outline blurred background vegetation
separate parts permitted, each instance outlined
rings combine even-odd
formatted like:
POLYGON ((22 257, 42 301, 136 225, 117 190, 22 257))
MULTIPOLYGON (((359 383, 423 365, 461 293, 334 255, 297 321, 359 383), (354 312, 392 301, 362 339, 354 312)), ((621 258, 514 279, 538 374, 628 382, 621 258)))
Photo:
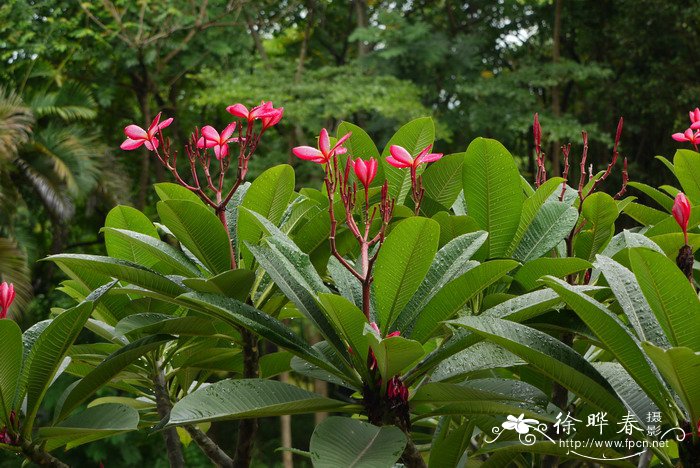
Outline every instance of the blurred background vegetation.
MULTIPOLYGON (((573 154, 579 154, 580 130, 587 130, 591 139, 590 159, 601 168, 606 163, 618 117, 626 118, 621 153, 629 158, 631 179, 659 184, 665 176, 654 156, 675 151, 670 133, 686 129, 686 111, 699 104, 696 45, 700 11, 687 3, 658 0, 481 0, 470 1, 368 0, 198 0, 140 1, 128 0, 4 0, 0 10, 0 278, 14 282, 19 292, 13 314, 23 328, 47 316, 50 309, 66 300, 56 288, 61 279, 51 263, 36 262, 52 252, 101 252, 100 228, 109 209, 120 202, 148 210, 152 183, 169 177, 142 152, 120 152, 123 126, 133 122, 145 127, 159 110, 177 119, 167 132, 179 148, 194 125, 211 124, 221 129, 231 120, 224 107, 238 101, 250 105, 266 99, 286 108, 283 122, 267 134, 252 166, 254 175, 267 166, 287 162, 296 165, 289 148, 312 142, 320 127, 334 128, 342 119, 363 126, 381 147, 401 124, 417 116, 432 115, 438 128, 437 152, 462 152, 474 136, 500 139, 520 160, 523 173, 532 174, 532 115, 539 112, 552 173, 560 171, 559 145, 573 141, 573 154)), ((106 466, 157 466, 162 438, 136 434, 83 448, 65 460, 85 467, 103 460, 106 466)), ((276 424, 263 425, 258 458, 265 467, 277 463, 276 424)), ((320 183, 320 172, 309 164, 296 167, 298 184, 320 183)), ((304 436, 304 417, 299 417, 298 433, 304 436)), ((200 454, 194 448, 192 465, 200 454)))

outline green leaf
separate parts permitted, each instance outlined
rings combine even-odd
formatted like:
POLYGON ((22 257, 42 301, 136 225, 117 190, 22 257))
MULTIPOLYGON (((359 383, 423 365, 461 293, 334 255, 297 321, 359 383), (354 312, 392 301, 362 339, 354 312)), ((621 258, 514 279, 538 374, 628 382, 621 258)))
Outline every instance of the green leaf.
POLYGON ((576 257, 562 258, 557 258, 543 257, 527 262, 520 268, 514 276, 514 280, 522 286, 525 291, 529 291, 539 286, 538 280, 542 277, 548 275, 561 278, 562 277, 591 268, 591 263, 585 260, 576 257))
POLYGON ((673 161, 675 169, 675 174, 684 192, 690 200, 692 205, 696 205, 700 204, 700 160, 697 152, 681 149, 676 151, 673 161))
POLYGON ((55 421, 60 421, 70 414, 73 410, 104 386, 122 370, 148 352, 156 349, 174 337, 167 335, 157 335, 143 338, 126 345, 110 355, 93 370, 80 380, 76 385, 71 387, 61 405, 57 407, 55 421))
POLYGON ((122 205, 118 205, 111 210, 108 214, 105 221, 105 227, 134 231, 154 238, 159 239, 158 231, 145 214, 134 208, 122 205))
POLYGON ((645 226, 649 226, 656 225, 668 217, 668 214, 662 211, 637 203, 629 203, 624 207, 623 212, 639 223, 645 226))
POLYGON ((78 254, 61 254, 48 257, 48 259, 53 261, 63 267, 72 268, 75 266, 87 268, 96 273, 98 273, 137 285, 143 288, 155 291, 171 297, 182 293, 186 290, 169 279, 142 266, 126 261, 101 256, 78 254))
POLYGON ((286 241, 273 237, 268 237, 263 240, 259 246, 248 245, 258 262, 265 270, 284 294, 317 328, 328 341, 341 353, 347 358, 347 350, 319 306, 316 300, 317 294, 329 292, 311 263, 308 255, 303 253, 290 241, 286 241))
POLYGON ((471 299, 482 290, 499 280, 509 271, 516 267, 518 263, 513 260, 494 260, 482 264, 468 271, 442 288, 429 302, 421 312, 410 334, 411 338, 424 343, 437 328, 441 327, 441 322, 452 317, 471 299))
POLYGON ((466 317, 450 322, 451 324, 467 328, 519 356, 545 376, 557 382, 595 407, 607 412, 613 417, 622 417, 624 408, 607 381, 584 358, 569 347, 547 334, 520 324, 490 317, 481 316, 479 317, 466 317))
POLYGON ((383 468, 393 466, 402 454, 406 444, 406 437, 401 430, 393 426, 378 427, 355 419, 339 417, 331 417, 326 419, 314 430, 310 443, 310 449, 312 461, 314 468, 335 468, 339 467, 356 468, 383 468))
POLYGON ((523 196, 518 168, 511 154, 498 141, 476 137, 467 149, 463 169, 463 189, 470 216, 474 218, 482 229, 489 232, 488 249, 488 258, 500 257, 505 253, 513 238, 519 225, 523 203, 523 196))
POLYGON ((396 168, 387 163, 386 159, 390 154, 390 147, 393 145, 401 146, 407 150, 413 157, 417 156, 421 151, 429 145, 433 144, 435 137, 435 128, 433 120, 429 117, 424 117, 413 120, 401 127, 392 137, 386 145, 382 153, 380 162, 383 167, 389 187, 389 198, 396 198, 396 204, 400 205, 404 203, 406 196, 409 192, 411 187, 410 173, 408 169, 402 169, 396 168))
POLYGON ((633 271, 643 293, 661 326, 672 344, 681 347, 688 347, 696 351, 700 351, 700 303, 694 289, 687 279, 674 263, 664 255, 650 250, 640 248, 630 250, 630 258, 633 271))
POLYGON ((478 265, 478 263, 469 261, 472 257, 486 241, 489 234, 483 231, 473 233, 468 233, 455 238, 438 251, 433 260, 428 271, 420 285, 409 301, 398 315, 394 324, 390 325, 390 330, 407 330, 415 321, 421 312, 435 295, 448 283, 462 275, 472 268, 478 265))
POLYGON ((220 221, 207 207, 190 201, 182 200, 168 200, 157 203, 157 210, 163 223, 184 246, 188 249, 215 275, 231 269, 231 249, 227 233, 220 221))
MULTIPOLYGON (((549 200, 554 201, 558 201, 564 179, 556 177, 548 180, 523 202, 522 210, 517 230, 506 252, 507 255, 511 255, 519 245, 526 231, 539 211, 543 204, 549 200)), ((564 201, 569 200, 565 197, 564 201)))
POLYGON ((667 349, 670 344, 642 292, 636 279, 631 271, 608 257, 601 255, 596 255, 596 265, 602 272, 618 302, 641 341, 647 341, 667 349))
POLYGON ((549 276, 544 281, 560 295, 593 332, 603 345, 617 360, 637 383, 655 403, 664 414, 669 415, 669 408, 673 408, 673 398, 646 359, 639 341, 632 336, 624 324, 604 306, 563 281, 549 276))
POLYGON ((17 390, 23 359, 23 349, 22 334, 20 329, 14 321, 7 319, 0 319, 0 342, 2 342, 3 356, 0 362, 0 408, 3 425, 8 425, 10 413, 14 409, 14 404, 15 394, 17 390))
POLYGON ((434 163, 429 165, 422 175, 425 197, 437 203, 443 211, 449 209, 454 203, 462 189, 462 167, 464 163, 465 153, 457 153, 444 156, 439 160, 434 163))
POLYGON ((218 295, 199 293, 188 293, 177 298, 186 303, 191 307, 209 316, 223 320, 234 326, 242 326, 307 361, 324 369, 333 374, 345 376, 327 362, 323 355, 315 350, 285 325, 272 317, 248 305, 236 300, 218 295))
POLYGON ((385 384, 393 377, 400 374, 402 370, 417 360, 424 354, 424 350, 419 342, 399 336, 385 338, 381 338, 377 332, 368 324, 366 324, 364 330, 366 336, 377 361, 377 366, 385 384))
POLYGON ((669 384, 680 398, 688 412, 692 422, 700 421, 700 354, 686 347, 676 347, 665 350, 645 342, 643 346, 649 356, 669 384))
MULTIPOLYGON (((241 207, 258 213, 275 225, 279 223, 285 211, 294 192, 295 177, 292 167, 288 165, 278 165, 265 171, 253 181, 244 198, 241 207)), ((250 267, 253 257, 246 246, 247 242, 253 245, 257 244, 263 232, 259 225, 252 223, 238 222, 238 238, 241 249, 241 256, 244 260, 246 267, 250 267)))
POLYGON ((122 433, 138 429, 139 415, 137 410, 126 405, 110 403, 91 407, 67 419, 58 425, 50 427, 43 427, 39 429, 38 434, 39 438, 47 441, 46 450, 52 450, 65 445, 70 449, 83 444, 122 433))
POLYGON ((426 274, 437 249, 439 237, 439 225, 431 219, 419 217, 413 217, 400 222, 387 237, 379 253, 374 270, 374 288, 378 313, 378 319, 381 329, 385 331, 412 297, 426 274))
POLYGON ((27 359, 27 407, 25 421, 22 427, 22 432, 24 436, 30 435, 38 411, 45 394, 69 349, 82 329, 93 309, 93 301, 86 301, 62 313, 50 323, 35 342, 27 359))
MULTIPOLYGON (((675 260, 678 254, 679 249, 685 244, 685 239, 682 232, 677 232, 671 233, 650 236, 650 240, 660 248, 667 257, 675 260)), ((692 252, 695 253, 700 246, 700 234, 688 233, 688 243, 691 247, 692 252)))
POLYGON ((337 410, 347 405, 344 402, 327 398, 292 385, 273 380, 249 379, 231 380, 227 379, 199 389, 183 398, 173 406, 167 427, 212 421, 267 417, 285 415, 337 410))
POLYGON ((575 225, 578 219, 578 210, 565 202, 551 201, 545 203, 541 207, 524 233, 522 239, 513 253, 513 257, 523 262, 536 259, 550 251, 566 238, 575 225))
POLYGON ((172 183, 159 183, 154 185, 157 194, 161 201, 174 200, 182 200, 194 202, 204 206, 204 204, 200 198, 194 193, 188 189, 178 184, 172 183))
POLYGON ((655 188, 643 183, 633 181, 628 183, 628 185, 639 190, 648 196, 656 202, 663 208, 667 211, 671 212, 674 202, 673 198, 672 198, 655 188))
POLYGON ((521 358, 493 343, 486 341, 481 341, 441 361, 431 374, 431 381, 452 381, 457 382, 465 380, 469 373, 481 371, 491 371, 500 368, 507 368, 527 364, 521 358))
POLYGON ((440 421, 436 430, 433 438, 429 461, 429 468, 452 467, 458 466, 459 461, 469 446, 471 441, 471 437, 475 426, 471 420, 466 420, 460 424, 457 417, 457 427, 448 431, 452 417, 450 416, 444 416, 440 421))
POLYGON ((446 211, 440 211, 430 218, 434 220, 440 225, 440 235, 439 246, 442 247, 454 239, 464 234, 479 231, 479 228, 475 220, 468 216, 450 214, 446 211))
POLYGON ((608 244, 614 233, 614 224, 619 214, 614 199, 602 191, 591 195, 585 199, 582 209, 582 216, 593 226, 589 229, 582 232, 577 236, 575 246, 576 256, 590 261, 608 244))
POLYGON ((105 243, 109 257, 126 260, 156 271, 165 275, 200 276, 201 272, 181 251, 162 241, 141 233, 133 231, 106 227, 103 231, 105 235, 105 243))
POLYGON ((244 269, 228 270, 209 279, 191 278, 183 280, 183 284, 199 292, 221 294, 225 296, 244 301, 250 293, 251 288, 255 279, 255 275, 252 271, 244 269))
POLYGON ((352 356, 359 356, 355 360, 356 368, 362 369, 366 367, 369 345, 367 337, 364 333, 365 326, 368 322, 362 311, 356 306, 343 297, 333 294, 325 294, 319 294, 319 301, 321 305, 341 337, 346 341, 352 350, 352 356))
POLYGON ((131 315, 121 320, 115 328, 115 332, 122 335, 136 336, 140 335, 163 334, 182 336, 198 336, 227 338, 236 341, 240 339, 240 333, 228 324, 218 320, 213 320, 209 317, 193 316, 180 317, 155 313, 142 313, 131 315))

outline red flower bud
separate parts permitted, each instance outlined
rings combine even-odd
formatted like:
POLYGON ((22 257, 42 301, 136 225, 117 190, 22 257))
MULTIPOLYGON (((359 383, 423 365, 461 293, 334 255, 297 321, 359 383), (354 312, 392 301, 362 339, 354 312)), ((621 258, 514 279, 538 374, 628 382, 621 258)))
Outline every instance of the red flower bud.
POLYGON ((15 293, 13 284, 9 284, 4 281, 0 286, 0 319, 6 318, 9 308, 13 301, 15 297, 15 293))
POLYGON ((684 233, 685 241, 686 246, 688 243, 688 238, 687 234, 688 226, 691 210, 690 202, 689 201, 683 192, 679 192, 675 198, 675 199, 672 211, 674 217, 684 233))
POLYGON ((368 190, 371 183, 375 177, 377 172, 378 164, 377 160, 373 158, 368 159, 367 161, 357 158, 353 163, 355 174, 358 180, 362 183, 366 190, 368 190))

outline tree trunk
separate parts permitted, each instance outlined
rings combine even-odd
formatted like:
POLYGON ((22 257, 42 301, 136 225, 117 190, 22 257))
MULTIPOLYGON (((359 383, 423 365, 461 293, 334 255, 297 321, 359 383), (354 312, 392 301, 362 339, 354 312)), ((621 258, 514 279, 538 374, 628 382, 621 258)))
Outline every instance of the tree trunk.
MULTIPOLYGON (((561 26, 562 6, 563 0, 555 0, 555 6, 553 30, 553 39, 552 62, 556 64, 560 61, 561 38, 561 26)), ((552 89, 552 114, 557 121, 561 115, 561 91, 559 85, 554 85, 552 89)), ((557 176, 561 175, 560 162, 560 141, 554 141, 551 151, 552 161, 552 175, 557 176)))
MULTIPOLYGON (((236 450, 233 462, 236 468, 245 468, 249 467, 252 459, 252 454, 254 443, 258 428, 258 423, 257 419, 244 419, 239 422, 236 450)), ((246 329, 242 328, 240 330, 243 342, 243 364, 244 378, 258 378, 258 361, 259 357, 257 337, 251 332, 246 329)))
MULTIPOLYGON (((357 28, 365 28, 368 26, 367 11, 367 4, 366 0, 355 0, 354 2, 356 17, 356 22, 357 28)), ((358 44, 358 57, 361 58, 367 55, 369 51, 369 44, 359 39, 358 44)))
MULTIPOLYGON (((172 406, 168 392, 163 371, 160 367, 160 363, 156 361, 156 368, 152 377, 157 410, 158 415, 161 420, 169 418, 172 406)), ((168 458, 171 468, 184 468, 185 465, 180 438, 175 428, 171 427, 162 431, 162 433, 166 446, 168 458)))

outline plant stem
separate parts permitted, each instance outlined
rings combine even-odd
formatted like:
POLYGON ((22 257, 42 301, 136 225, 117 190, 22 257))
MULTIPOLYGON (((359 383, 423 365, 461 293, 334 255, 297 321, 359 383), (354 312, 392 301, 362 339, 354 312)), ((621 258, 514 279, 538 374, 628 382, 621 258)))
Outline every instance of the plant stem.
POLYGON ((22 453, 30 460, 38 465, 60 468, 69 468, 69 466, 42 449, 28 441, 25 441, 21 443, 22 453))
MULTIPOLYGON (((160 363, 156 361, 156 365, 152 378, 154 386, 154 392, 156 400, 156 406, 158 415, 161 420, 169 418, 172 406, 168 393, 164 375, 160 363)), ((171 468, 184 468, 185 464, 180 439, 175 428, 171 427, 162 432, 166 446, 168 458, 171 468)))
POLYGON ((408 468, 423 468, 427 466, 424 460, 411 438, 409 433, 407 433, 407 444, 402 455, 400 459, 403 464, 408 468))
MULTIPOLYGON (((233 462, 233 466, 237 468, 247 468, 251 464, 253 446, 258 427, 258 423, 257 419, 244 419, 239 422, 236 450, 233 462)), ((258 363, 259 355, 256 336, 246 329, 242 328, 240 330, 243 342, 243 368, 244 378, 258 378, 258 363)))
POLYGON ((192 425, 188 425, 183 427, 189 434, 193 440, 207 457, 218 467, 225 468, 231 468, 234 466, 233 461, 216 443, 197 427, 192 425))

